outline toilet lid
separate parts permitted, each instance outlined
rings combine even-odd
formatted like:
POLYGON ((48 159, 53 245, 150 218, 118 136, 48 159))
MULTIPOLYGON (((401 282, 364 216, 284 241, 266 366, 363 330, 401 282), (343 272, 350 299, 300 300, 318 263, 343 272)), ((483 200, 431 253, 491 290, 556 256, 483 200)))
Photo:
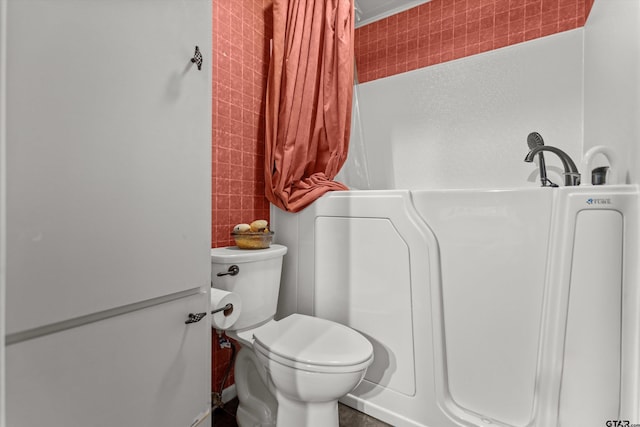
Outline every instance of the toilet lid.
POLYGON ((367 362, 372 358, 373 350, 372 344, 363 336, 354 330, 338 323, 323 319, 299 314, 293 314, 285 318, 257 329, 254 333, 254 346, 258 345, 272 354, 279 356, 280 361, 284 359, 296 363, 301 363, 307 365, 314 365, 340 367, 356 365, 367 362))

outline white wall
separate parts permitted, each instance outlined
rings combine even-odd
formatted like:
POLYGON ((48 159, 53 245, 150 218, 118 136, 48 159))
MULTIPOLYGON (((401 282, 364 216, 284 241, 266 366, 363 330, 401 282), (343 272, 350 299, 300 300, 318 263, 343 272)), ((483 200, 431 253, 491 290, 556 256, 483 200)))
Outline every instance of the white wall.
MULTIPOLYGON (((359 122, 353 122, 352 141, 358 143, 364 140, 367 156, 357 155, 361 150, 352 150, 346 167, 339 178, 352 187, 376 189, 406 188, 411 189, 518 187, 539 185, 537 166, 522 162, 527 150, 526 137, 531 130, 541 132, 546 144, 561 148, 571 156, 581 171, 583 185, 591 182, 590 171, 584 163, 583 155, 595 146, 606 146, 618 159, 614 167, 619 183, 640 183, 640 2, 633 0, 596 0, 585 27, 461 59, 357 85, 359 122), (368 178, 362 173, 362 165, 368 165, 368 178)), ((562 185, 561 164, 553 154, 545 154, 550 179, 562 185)), ((603 156, 594 156, 592 166, 608 165, 603 156)))
MULTIPOLYGON (((638 147, 640 140, 640 2, 633 0, 596 0, 584 29, 585 37, 584 64, 584 96, 585 100, 584 113, 584 145, 585 151, 597 145, 609 146, 615 153, 618 159, 617 172, 620 182, 633 183, 640 183, 640 151, 638 147)), ((594 159, 594 162, 607 164, 603 159, 594 159)))
MULTIPOLYGON (((564 149, 578 164, 582 150, 582 69, 583 29, 577 29, 509 47, 361 84, 358 88, 362 132, 366 147, 370 182, 373 189, 407 188, 413 189, 518 187, 539 185, 537 166, 522 161, 528 152, 527 135, 532 131, 541 132, 546 144, 564 149)), ((562 163, 550 152, 546 157, 549 176, 555 183, 564 183, 559 174, 562 163)))

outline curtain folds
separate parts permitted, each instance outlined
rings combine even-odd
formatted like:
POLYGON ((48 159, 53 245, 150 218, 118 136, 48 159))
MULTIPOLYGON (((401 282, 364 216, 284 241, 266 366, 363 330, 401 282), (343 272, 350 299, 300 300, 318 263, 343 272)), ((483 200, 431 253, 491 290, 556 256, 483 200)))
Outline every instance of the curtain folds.
POLYGON ((266 109, 265 186, 268 200, 283 210, 294 212, 300 211, 327 191, 348 189, 346 186, 333 180, 346 160, 350 133, 353 83, 353 38, 354 32, 352 0, 273 0, 273 42, 267 89, 266 109))

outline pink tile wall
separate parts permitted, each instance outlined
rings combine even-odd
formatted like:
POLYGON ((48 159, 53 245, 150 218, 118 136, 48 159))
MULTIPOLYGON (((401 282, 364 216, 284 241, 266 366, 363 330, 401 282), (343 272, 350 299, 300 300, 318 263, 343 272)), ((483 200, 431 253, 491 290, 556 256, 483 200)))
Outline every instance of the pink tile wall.
MULTIPOLYGON (((212 59, 213 71, 212 186, 212 247, 232 245, 230 233, 234 224, 261 219, 269 219, 269 205, 264 196, 264 177, 263 173, 264 153, 264 98, 268 68, 269 42, 272 33, 271 24, 270 0, 216 0, 213 4, 213 46, 212 59)), ((212 390, 217 392, 231 357, 231 349, 219 349, 218 336, 214 333, 212 343, 212 390)), ((233 371, 226 383, 227 387, 234 383, 233 371)))
POLYGON ((267 10, 270 0, 221 0, 213 2, 213 120, 212 139, 213 143, 212 248, 233 244, 230 233, 235 224, 260 219, 269 219, 269 205, 264 195, 264 110, 263 106, 268 67, 269 45, 271 30, 271 12, 267 10))
POLYGON ((594 0, 435 0, 356 29, 355 41, 356 63, 360 83, 495 49, 583 26, 594 0))

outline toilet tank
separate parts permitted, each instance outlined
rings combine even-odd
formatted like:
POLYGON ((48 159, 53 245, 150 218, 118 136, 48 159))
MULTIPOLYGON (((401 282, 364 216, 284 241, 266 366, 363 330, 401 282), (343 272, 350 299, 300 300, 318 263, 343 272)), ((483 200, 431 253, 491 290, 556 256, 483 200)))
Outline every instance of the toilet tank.
POLYGON ((239 296, 242 302, 242 310, 238 319, 230 330, 239 331, 255 327, 272 319, 275 315, 277 308, 283 257, 288 250, 285 246, 274 244, 270 248, 262 249, 241 249, 235 246, 211 249, 212 275, 212 287, 235 293, 239 296), (235 269, 237 265, 237 274, 227 274, 235 269))

